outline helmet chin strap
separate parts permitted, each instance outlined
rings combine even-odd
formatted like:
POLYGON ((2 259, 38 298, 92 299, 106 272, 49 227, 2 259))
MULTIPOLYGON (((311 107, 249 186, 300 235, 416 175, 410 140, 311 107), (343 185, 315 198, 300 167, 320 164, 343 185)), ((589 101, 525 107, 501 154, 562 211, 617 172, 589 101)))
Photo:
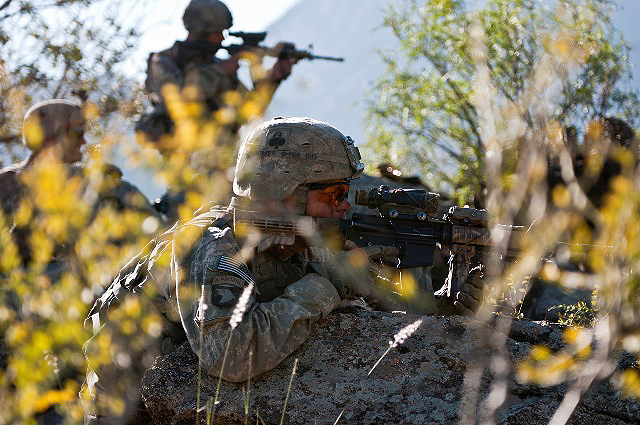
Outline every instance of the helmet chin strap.
POLYGON ((297 214, 304 215, 306 214, 307 201, 309 188, 303 185, 299 185, 295 190, 296 200, 296 204, 295 209, 297 214))

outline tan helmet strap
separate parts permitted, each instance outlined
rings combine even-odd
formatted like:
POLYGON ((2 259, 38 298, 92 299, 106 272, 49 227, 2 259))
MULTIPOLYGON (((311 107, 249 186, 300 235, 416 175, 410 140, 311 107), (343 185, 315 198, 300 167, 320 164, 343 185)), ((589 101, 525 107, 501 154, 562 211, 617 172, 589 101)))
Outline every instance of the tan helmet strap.
POLYGON ((309 188, 304 185, 300 185, 295 189, 296 199, 296 213, 302 215, 306 214, 307 199, 308 195, 309 188))

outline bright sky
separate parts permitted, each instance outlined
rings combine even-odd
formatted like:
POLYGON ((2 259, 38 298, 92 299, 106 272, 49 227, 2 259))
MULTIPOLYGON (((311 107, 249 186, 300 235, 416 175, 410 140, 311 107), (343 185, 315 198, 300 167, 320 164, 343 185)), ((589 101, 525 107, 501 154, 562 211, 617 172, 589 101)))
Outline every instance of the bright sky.
MULTIPOLYGON (((146 67, 146 60, 148 53, 165 49, 171 46, 174 41, 185 38, 187 33, 183 26, 181 18, 184 10, 190 0, 156 0, 157 7, 149 13, 142 28, 143 34, 140 41, 138 58, 135 59, 135 65, 142 73, 146 67)), ((300 0, 223 0, 232 12, 234 22, 233 29, 251 32, 263 31, 270 24, 279 18, 291 7, 300 0)))

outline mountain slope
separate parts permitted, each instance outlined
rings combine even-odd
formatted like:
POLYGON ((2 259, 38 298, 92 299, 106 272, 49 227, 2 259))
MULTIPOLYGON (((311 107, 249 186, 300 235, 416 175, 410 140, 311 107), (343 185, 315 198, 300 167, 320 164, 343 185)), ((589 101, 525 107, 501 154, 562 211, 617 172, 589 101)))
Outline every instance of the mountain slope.
POLYGON ((364 117, 367 94, 372 82, 384 72, 385 66, 376 49, 397 49, 397 43, 389 29, 380 27, 384 17, 384 8, 390 4, 390 0, 371 0, 364 2, 357 0, 326 0, 320 1, 304 0, 292 8, 280 19, 268 28, 268 43, 274 43, 280 40, 293 41, 300 48, 305 48, 309 42, 313 42, 314 52, 320 55, 341 56, 345 58, 345 62, 313 61, 302 61, 294 67, 292 75, 279 88, 267 112, 267 118, 277 115, 290 116, 307 116, 329 122, 362 144, 365 138, 364 117))

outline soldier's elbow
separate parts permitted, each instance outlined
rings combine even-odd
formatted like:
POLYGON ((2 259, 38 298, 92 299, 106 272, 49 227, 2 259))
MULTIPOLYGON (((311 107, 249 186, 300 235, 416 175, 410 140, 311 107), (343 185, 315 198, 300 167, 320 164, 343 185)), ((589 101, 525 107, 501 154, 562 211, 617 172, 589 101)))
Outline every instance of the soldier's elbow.
POLYGON ((236 361, 230 361, 228 356, 223 367, 218 363, 208 369, 209 374, 217 378, 220 377, 225 381, 238 383, 240 382, 244 382, 270 370, 277 366, 272 364, 259 362, 255 363, 255 359, 248 357, 241 359, 236 359, 236 361))
POLYGON ((222 379, 229 382, 239 383, 244 382, 254 377, 249 374, 249 367, 242 367, 236 368, 230 367, 225 369, 213 368, 209 371, 210 375, 216 378, 220 377, 222 379))

